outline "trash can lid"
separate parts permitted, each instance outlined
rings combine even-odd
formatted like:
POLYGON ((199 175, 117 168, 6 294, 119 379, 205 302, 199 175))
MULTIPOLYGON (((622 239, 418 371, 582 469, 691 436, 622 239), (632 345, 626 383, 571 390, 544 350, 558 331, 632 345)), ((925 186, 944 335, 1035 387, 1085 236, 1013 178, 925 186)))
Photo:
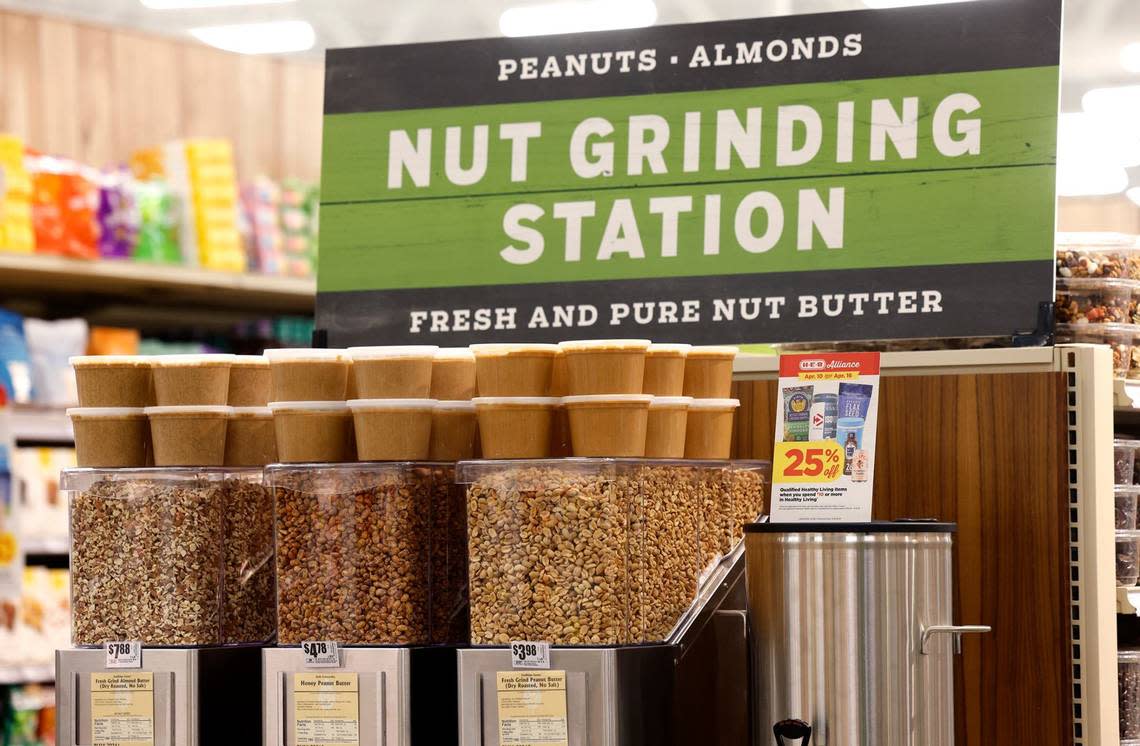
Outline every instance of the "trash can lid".
POLYGON ((906 519, 895 521, 877 521, 857 523, 851 522, 751 523, 744 525, 744 532, 766 534, 779 533, 955 533, 957 529, 956 523, 942 522, 931 520, 906 519))

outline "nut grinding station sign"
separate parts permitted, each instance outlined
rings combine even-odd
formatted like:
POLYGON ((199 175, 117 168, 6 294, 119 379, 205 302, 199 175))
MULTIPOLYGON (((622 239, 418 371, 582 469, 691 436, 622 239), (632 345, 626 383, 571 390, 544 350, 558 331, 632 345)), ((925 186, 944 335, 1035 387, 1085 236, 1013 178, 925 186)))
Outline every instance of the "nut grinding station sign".
POLYGON ((685 342, 770 342, 958 336, 1005 336, 1036 327, 1039 303, 1053 299, 1052 259, 1061 0, 981 0, 971 3, 655 27, 630 31, 333 50, 327 54, 317 323, 333 346, 411 342, 461 346, 476 341, 527 341, 630 336, 685 342))

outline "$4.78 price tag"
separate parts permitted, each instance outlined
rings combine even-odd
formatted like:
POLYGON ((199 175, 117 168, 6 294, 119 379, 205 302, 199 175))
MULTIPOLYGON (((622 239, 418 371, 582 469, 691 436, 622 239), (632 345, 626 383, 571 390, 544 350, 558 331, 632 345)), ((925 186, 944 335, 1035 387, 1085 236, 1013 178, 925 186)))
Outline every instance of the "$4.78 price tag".
POLYGON ((512 668, 535 669, 550 669, 550 644, 546 642, 524 641, 517 641, 510 644, 512 668))
POLYGON ((112 669, 141 668, 141 641, 123 641, 119 642, 105 642, 105 668, 112 669))
POLYGON ((336 668, 340 666, 340 658, 338 644, 334 641, 304 641, 301 646, 304 657, 304 665, 309 668, 336 668))
POLYGON ((844 450, 835 440, 809 442, 781 442, 775 444, 773 471, 773 481, 780 483, 822 483, 835 481, 843 475, 844 465, 844 450))

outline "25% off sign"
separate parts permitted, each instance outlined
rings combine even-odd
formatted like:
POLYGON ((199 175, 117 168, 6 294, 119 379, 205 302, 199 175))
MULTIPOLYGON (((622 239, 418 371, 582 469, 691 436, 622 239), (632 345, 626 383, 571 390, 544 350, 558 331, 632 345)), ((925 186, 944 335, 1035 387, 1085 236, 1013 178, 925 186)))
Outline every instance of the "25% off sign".
POLYGON ((783 483, 821 483, 837 481, 843 474, 845 454, 842 447, 834 440, 808 442, 783 442, 775 444, 773 471, 773 481, 783 483))

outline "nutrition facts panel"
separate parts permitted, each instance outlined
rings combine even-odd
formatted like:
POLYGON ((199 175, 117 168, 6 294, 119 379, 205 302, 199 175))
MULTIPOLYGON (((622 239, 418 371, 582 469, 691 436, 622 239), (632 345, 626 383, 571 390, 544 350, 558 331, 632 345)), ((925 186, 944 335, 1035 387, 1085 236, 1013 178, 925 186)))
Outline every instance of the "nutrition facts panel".
POLYGON ((566 691, 566 671, 517 671, 513 672, 498 672, 496 681, 500 746, 568 746, 566 691))
POLYGON ((131 673, 91 674, 91 729, 93 746, 154 746, 154 696, 153 673, 131 673))
POLYGON ((358 676, 354 673, 295 673, 294 677, 293 696, 293 720, 296 746, 359 746, 359 695, 358 676))

